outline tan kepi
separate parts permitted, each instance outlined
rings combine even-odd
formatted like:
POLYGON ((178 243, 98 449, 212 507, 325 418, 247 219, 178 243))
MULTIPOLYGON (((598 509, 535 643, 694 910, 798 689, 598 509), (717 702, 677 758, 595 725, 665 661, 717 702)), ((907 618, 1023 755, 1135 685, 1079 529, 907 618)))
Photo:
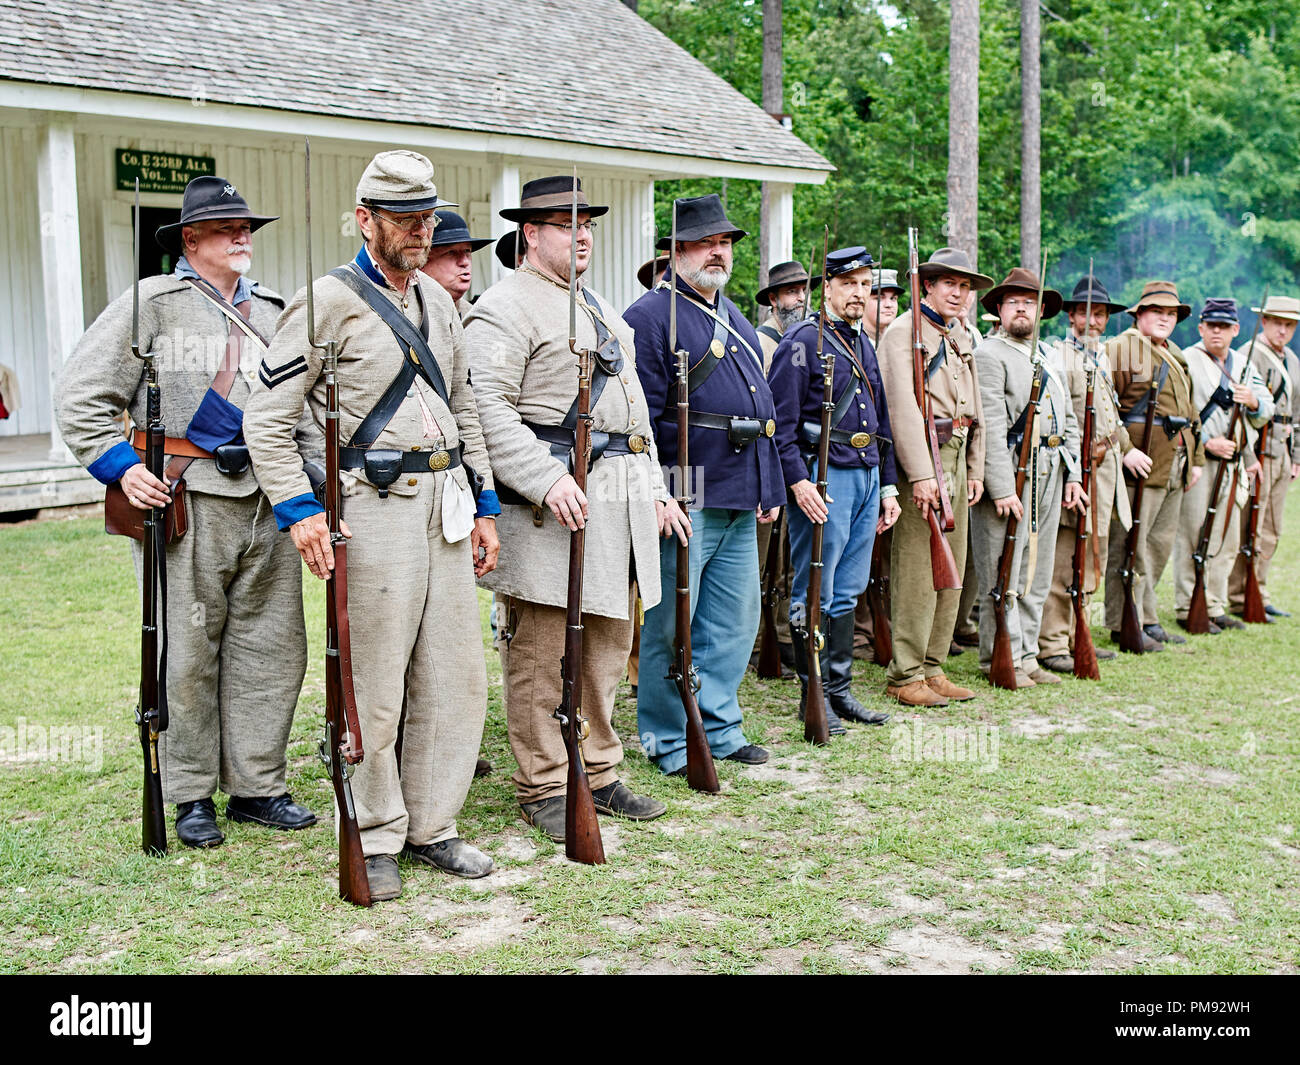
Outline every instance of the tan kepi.
POLYGON ((459 206, 438 198, 433 165, 427 157, 419 153, 405 150, 392 150, 378 153, 365 168, 356 190, 356 202, 363 207, 380 209, 395 213, 415 213, 459 206))

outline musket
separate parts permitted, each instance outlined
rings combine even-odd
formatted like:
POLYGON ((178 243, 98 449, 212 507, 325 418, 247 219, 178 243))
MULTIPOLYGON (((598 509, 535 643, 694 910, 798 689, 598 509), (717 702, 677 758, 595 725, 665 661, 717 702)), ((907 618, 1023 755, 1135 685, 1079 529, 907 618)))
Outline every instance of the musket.
MULTIPOLYGON (((167 838, 158 745, 159 735, 168 728, 166 681, 167 624, 166 595, 165 507, 151 506, 143 522, 142 576, 141 676, 136 717, 143 754, 142 845, 144 853, 160 857, 167 853, 167 838)), ((165 484, 164 453, 165 428, 161 416, 161 397, 155 353, 140 351, 139 325, 140 224, 139 179, 135 183, 131 352, 144 363, 147 413, 145 463, 148 473, 165 484)))
MULTIPOLYGON (((568 760, 565 818, 565 850, 568 860, 589 864, 604 864, 605 857, 592 794, 580 745, 589 732, 589 725, 582 713, 582 673, 584 645, 582 615, 585 538, 585 522, 578 527, 570 532, 565 642, 561 664, 561 702, 553 714, 559 722, 568 760)), ((573 465, 573 476, 580 494, 585 495, 591 452, 591 402, 592 350, 577 344, 577 245, 579 237, 577 222, 578 179, 575 166, 571 191, 571 242, 569 281, 569 346, 578 363, 578 388, 573 465)))
POLYGON ((1098 366, 1094 347, 1091 365, 1088 365, 1094 260, 1090 259, 1083 342, 1086 376, 1085 410, 1081 438, 1081 491, 1088 503, 1082 506, 1078 518, 1072 568, 1072 582, 1069 590, 1075 623, 1073 676, 1080 679, 1100 680, 1100 675, 1096 652, 1087 616, 1085 597, 1089 512, 1094 504, 1091 500, 1093 465, 1093 437, 1095 430, 1095 384, 1098 366))
MULTIPOLYGON (((1218 464, 1197 544, 1191 556, 1196 575, 1185 621, 1187 632, 1194 634, 1209 634, 1210 626, 1205 581, 1210 542, 1218 507, 1218 500, 1229 461, 1221 459, 1218 464)), ((1228 522, 1232 520, 1241 452, 1244 442, 1238 443, 1238 431, 1242 418, 1242 404, 1234 402, 1225 436, 1235 444, 1231 461, 1235 471, 1227 499, 1224 538, 1228 530, 1228 522)), ((1250 366, 1262 316, 1257 317, 1242 369, 1241 381, 1243 385, 1249 380, 1250 366)), ((1261 307, 1266 305, 1268 292, 1266 288, 1261 307)))
POLYGON ((326 387, 325 436, 325 510, 335 567, 326 582, 326 687, 324 735, 318 747, 320 758, 329 770, 337 809, 340 897, 358 906, 370 907, 372 900, 350 781, 355 766, 363 761, 364 753, 353 679, 348 606, 347 540, 341 530, 341 493, 339 469, 340 423, 338 384, 338 344, 334 339, 319 343, 315 329, 311 240, 311 165, 309 140, 305 140, 305 220, 307 341, 312 349, 323 352, 322 371, 326 387))
MULTIPOLYGON (((681 699, 685 716, 686 770, 688 784, 693 790, 716 793, 720 788, 697 700, 701 682, 692 660, 691 626, 690 546, 675 536, 675 620, 674 655, 667 676, 675 685, 681 699)), ((687 513, 692 498, 688 487, 689 454, 689 353, 684 347, 678 348, 677 315, 678 293, 678 257, 677 200, 673 201, 671 243, 672 285, 670 293, 669 347, 675 358, 677 382, 677 465, 678 471, 676 500, 683 514, 687 513)))
MULTIPOLYGON (((809 574, 806 593, 805 616, 807 648, 808 680, 805 704, 805 740, 816 745, 828 744, 830 739, 820 662, 820 653, 824 645, 824 637, 820 630, 820 602, 823 564, 824 522, 813 523, 809 574)), ((830 432, 834 406, 833 389, 835 356, 824 357, 824 329, 826 313, 826 293, 828 286, 826 275, 829 246, 829 228, 824 226, 823 273, 818 324, 816 356, 823 369, 823 397, 817 455, 817 491, 824 507, 827 499, 830 432)))
POLYGON ((758 676, 764 679, 779 679, 783 673, 776 627, 777 612, 783 591, 777 579, 781 559, 784 516, 783 511, 772 525, 764 566, 764 581, 761 600, 761 612, 762 632, 757 669, 758 676))
MULTIPOLYGON (((1144 653, 1144 635, 1134 593, 1136 548, 1141 522, 1141 505, 1147 478, 1143 477, 1136 480, 1131 507, 1131 524, 1126 538, 1124 558, 1119 573, 1123 589, 1123 599, 1119 646, 1125 652, 1139 654, 1144 653)), ((1151 383, 1148 390, 1142 451, 1149 455, 1159 389, 1158 377, 1153 364, 1151 383)))
MULTIPOLYGON (((995 586, 991 593, 994 610, 995 631, 989 679, 994 686, 1010 690, 1017 690, 1016 671, 1006 614, 1009 599, 1014 599, 1015 592, 1011 585, 1011 569, 1015 553, 1015 542, 1019 521, 1013 512, 1008 514, 1004 542, 998 567, 995 586)), ((1035 307, 1035 318, 1030 348, 1030 356, 1034 369, 1027 409, 1024 434, 1020 442, 1015 478, 1015 499, 1022 499, 1032 452, 1040 444, 1034 428, 1039 407, 1044 375, 1043 360, 1038 348, 1038 341, 1047 258, 1044 250, 1040 273, 1040 281, 1035 307)), ((1031 497, 1039 490, 1036 483, 1030 487, 1031 497)))
POLYGON ((936 591, 961 589, 961 579, 952 550, 945 534, 956 526, 945 482, 933 412, 925 376, 925 350, 922 340, 922 318, 917 229, 909 228, 908 232, 914 386, 915 395, 923 421, 939 496, 938 510, 933 506, 926 508, 926 519, 930 528, 930 549, 933 587, 936 591))
MULTIPOLYGON (((1244 557, 1245 583, 1242 618, 1246 623, 1263 624, 1269 623, 1257 575, 1255 554, 1263 476, 1262 468, 1252 486, 1245 536, 1239 553, 1244 557)), ((1257 442, 1257 454, 1261 461, 1267 448, 1271 425, 1266 423, 1260 430, 1257 442)))

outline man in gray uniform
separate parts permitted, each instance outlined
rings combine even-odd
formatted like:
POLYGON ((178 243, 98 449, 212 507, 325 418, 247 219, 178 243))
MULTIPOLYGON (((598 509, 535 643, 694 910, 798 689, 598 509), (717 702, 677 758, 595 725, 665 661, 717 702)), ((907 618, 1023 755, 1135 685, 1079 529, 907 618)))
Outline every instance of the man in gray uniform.
POLYGON ((972 509, 971 538, 980 593, 980 667, 987 675, 991 667, 994 641, 993 602, 988 593, 995 587, 999 562, 1005 545, 1008 520, 1013 514, 1018 521, 1009 583, 1006 615, 1018 688, 1061 682, 1037 663, 1042 610, 1052 578, 1055 545, 1061 505, 1076 510, 1084 500, 1080 484, 1079 433, 1060 353, 1053 353, 1040 343, 1036 353, 1029 348, 1036 314, 1046 321, 1060 312, 1061 294, 1045 288, 1041 307, 1037 305, 1039 280, 1033 272, 1019 266, 981 298, 985 309, 1000 316, 1000 328, 976 348, 975 359, 989 446, 985 458, 985 498, 972 509), (1025 434, 1031 436, 1030 461, 1023 491, 1018 495, 1015 488, 1018 453, 1025 434), (1038 411, 1028 409, 1035 366, 1043 366, 1038 411))
POLYGON ((502 534, 511 551, 487 582, 505 606, 509 652, 504 665, 509 738, 518 766, 514 781, 523 819, 557 841, 564 841, 568 757, 553 713, 561 698, 560 660, 564 643, 570 532, 586 525, 583 613, 582 707, 591 731, 581 745, 597 811, 640 821, 666 813, 664 803, 631 792, 618 778, 624 748, 611 723, 615 692, 627 666, 633 631, 633 577, 647 609, 660 602, 659 533, 687 535, 690 526, 665 487, 635 365, 632 332, 613 307, 584 283, 594 244, 594 221, 609 208, 591 204, 570 176, 537 178, 524 186, 519 207, 501 211, 503 217, 520 224, 528 251, 517 272, 487 290, 467 315, 465 336, 487 447, 502 475, 502 534), (585 493, 579 490, 568 464, 576 421, 577 363, 568 343, 570 256, 577 241, 577 344, 602 351, 592 377, 592 430, 609 441, 591 466, 585 493), (575 201, 578 224, 571 225, 575 201))
MULTIPOLYGON (((254 214, 232 183, 207 175, 188 183, 179 222, 158 229, 157 240, 179 258, 174 273, 140 281, 139 348, 156 356, 166 437, 166 484, 151 476, 142 461, 143 433, 138 429, 124 441, 118 420, 124 410, 138 427, 146 424, 143 363, 131 354, 132 292, 117 298, 86 331, 65 367, 56 404, 62 436, 77 458, 102 484, 121 487, 130 505, 143 511, 168 504, 182 480, 190 529, 165 550, 169 597, 167 690, 171 723, 159 740, 164 795, 177 805, 177 836, 189 847, 211 847, 223 842, 212 797, 219 788, 230 796, 226 817, 283 829, 305 829, 316 817, 287 793, 285 750, 306 664, 306 644, 301 602, 300 567, 292 547, 276 536, 269 505, 250 466, 240 427, 252 377, 284 301, 245 276, 251 265, 254 230, 275 219, 254 214)), ((294 440, 295 416, 287 439, 292 462, 301 470, 302 460, 294 440)), ((139 575, 141 547, 132 544, 139 575)))
MULTIPOLYGON (((351 779, 372 897, 381 901, 401 894, 397 853, 462 877, 481 877, 493 869, 493 861, 458 836, 456 820, 473 777, 486 709, 486 672, 474 578, 495 567, 498 546, 493 515, 499 510, 468 376, 460 319, 446 291, 419 272, 428 256, 438 200, 430 160, 414 151, 387 151, 370 161, 357 187, 356 219, 366 242, 352 262, 313 282, 317 338, 337 341, 343 520, 350 529, 348 589, 354 683, 365 755, 351 779), (471 486, 483 479, 476 504, 471 486)), ((325 392, 321 352, 308 343, 305 288, 290 302, 249 401, 246 431, 252 456, 278 520, 315 576, 328 579, 334 562, 325 515, 291 450, 290 433, 306 401, 316 424, 324 426, 325 392)))

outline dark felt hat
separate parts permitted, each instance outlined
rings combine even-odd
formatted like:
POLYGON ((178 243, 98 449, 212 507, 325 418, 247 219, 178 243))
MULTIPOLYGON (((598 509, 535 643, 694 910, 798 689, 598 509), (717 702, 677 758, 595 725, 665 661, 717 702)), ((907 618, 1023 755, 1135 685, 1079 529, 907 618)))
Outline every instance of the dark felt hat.
MULTIPOLYGON (((1000 284, 996 285, 981 297, 980 301, 985 310, 996 314, 1003 298, 1011 291, 1026 291, 1037 295, 1040 281, 1035 272, 1022 267, 1014 267, 1000 284)), ((1045 287, 1042 293, 1042 309, 1041 320, 1047 320, 1056 316, 1062 308, 1063 300, 1059 292, 1045 287)))
POLYGON ((254 214, 233 184, 218 176, 200 176, 191 180, 184 190, 180 221, 157 228, 154 239, 167 251, 179 250, 181 227, 204 221, 226 219, 248 219, 254 231, 266 224, 275 220, 280 216, 262 216, 254 214))
POLYGON ((813 275, 811 278, 800 262, 796 261, 779 263, 768 271, 768 284, 756 293, 755 302, 760 305, 770 305, 772 294, 779 288, 796 284, 802 285, 807 284, 810 289, 817 288, 821 283, 822 279, 821 275, 813 275))
POLYGON ((949 276, 965 277, 977 291, 989 288, 994 284, 993 278, 978 272, 971 263, 968 255, 961 249, 950 247, 943 247, 936 250, 928 260, 919 264, 917 273, 921 280, 949 276))
MULTIPOLYGON (((539 178, 529 181, 522 188, 520 207, 503 209, 498 214, 509 221, 522 222, 533 220, 539 215, 562 211, 571 211, 575 201, 574 179, 571 174, 539 178)), ((580 179, 576 183, 576 201, 578 210, 594 218, 607 214, 609 206, 589 204, 580 179)))
POLYGON ((1239 323, 1239 318, 1236 300, 1232 298, 1207 298, 1200 313, 1199 322, 1210 322, 1239 323))
POLYGON ((504 268, 512 271, 516 269, 519 261, 526 250, 526 244, 521 229, 514 228, 497 239, 494 249, 494 255, 504 268))
POLYGON ((430 244, 434 247, 463 243, 469 243, 472 252, 493 243, 492 238, 473 238, 464 217, 450 210, 439 210, 434 213, 438 221, 430 244))
MULTIPOLYGON (((682 242, 691 242, 722 234, 730 235, 734 243, 748 234, 727 219, 720 197, 716 193, 703 196, 675 200, 677 212, 677 241, 682 242)), ((670 235, 659 238, 656 244, 657 250, 670 250, 672 239, 670 235)))
POLYGON ((1191 305, 1182 302, 1177 291, 1176 284, 1171 281, 1158 280, 1146 282, 1141 294, 1131 307, 1125 309, 1127 313, 1135 316, 1145 307, 1157 307, 1175 309, 1177 313, 1177 321, 1181 322, 1191 314, 1191 305))
POLYGON ((1111 315, 1125 309, 1125 304, 1111 300, 1107 289, 1095 276, 1089 277, 1085 276, 1077 282, 1070 297, 1063 301, 1063 307, 1068 313, 1075 305, 1085 307, 1090 301, 1093 307, 1104 306, 1111 315))
POLYGON ((639 282, 646 290, 651 290, 654 285, 655 274, 667 269, 670 263, 670 256, 666 253, 661 253, 643 263, 637 270, 636 275, 639 282))

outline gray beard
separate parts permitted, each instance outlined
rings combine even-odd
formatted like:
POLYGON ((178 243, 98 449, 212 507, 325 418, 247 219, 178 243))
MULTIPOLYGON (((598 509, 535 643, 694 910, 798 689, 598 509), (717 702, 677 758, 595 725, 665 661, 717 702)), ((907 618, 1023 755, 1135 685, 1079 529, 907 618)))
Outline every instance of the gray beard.
POLYGON ((717 268, 709 269, 702 268, 698 270, 681 269, 682 277, 690 284, 698 290, 702 291, 715 292, 724 287, 729 282, 731 275, 731 270, 725 270, 720 274, 716 272, 717 268))
POLYGON ((803 319, 805 311, 801 305, 789 310, 783 310, 773 307, 773 315, 782 334, 792 325, 803 319))

